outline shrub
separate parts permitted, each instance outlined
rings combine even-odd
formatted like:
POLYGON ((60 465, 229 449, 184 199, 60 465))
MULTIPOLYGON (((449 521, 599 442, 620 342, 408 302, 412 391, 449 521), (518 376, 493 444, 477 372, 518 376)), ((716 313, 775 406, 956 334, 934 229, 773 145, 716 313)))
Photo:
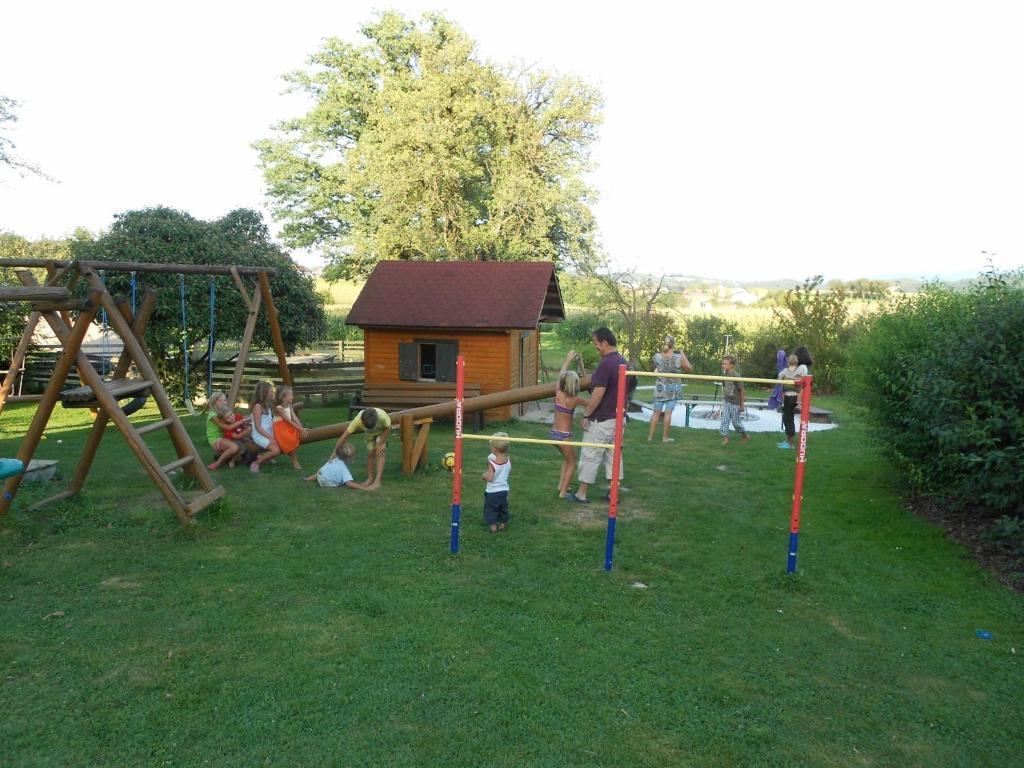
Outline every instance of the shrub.
POLYGON ((908 475, 914 489, 944 497, 952 506, 978 514, 1021 514, 1024 509, 1024 386, 1024 292, 1019 275, 990 272, 962 293, 939 285, 927 285, 919 296, 900 299, 870 320, 867 334, 861 334, 850 350, 849 376, 853 395, 867 407, 868 416, 879 426, 881 442, 908 475))
POLYGON ((743 335, 736 322, 713 314, 687 317, 676 344, 687 356, 694 368, 695 374, 713 375, 721 372, 721 360, 724 353, 724 337, 727 333, 732 336, 730 351, 734 350, 741 341, 743 335))
POLYGON ((782 306, 773 311, 778 328, 778 347, 791 351, 799 346, 809 347, 815 362, 812 371, 815 391, 834 392, 840 388, 842 373, 846 367, 847 350, 858 329, 858 323, 851 318, 845 292, 842 286, 832 291, 821 292, 822 276, 816 276, 788 291, 782 299, 782 306))

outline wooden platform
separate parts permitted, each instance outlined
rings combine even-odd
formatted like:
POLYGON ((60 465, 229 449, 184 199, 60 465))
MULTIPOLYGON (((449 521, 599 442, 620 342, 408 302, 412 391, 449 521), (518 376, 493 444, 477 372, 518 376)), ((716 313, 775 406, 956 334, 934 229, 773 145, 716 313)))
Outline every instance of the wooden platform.
MULTIPOLYGON (((112 379, 104 382, 105 389, 116 400, 147 394, 152 387, 152 383, 148 381, 135 379, 112 379)), ((60 393, 60 398, 64 407, 95 407, 99 405, 94 390, 88 386, 83 386, 66 390, 60 393)))

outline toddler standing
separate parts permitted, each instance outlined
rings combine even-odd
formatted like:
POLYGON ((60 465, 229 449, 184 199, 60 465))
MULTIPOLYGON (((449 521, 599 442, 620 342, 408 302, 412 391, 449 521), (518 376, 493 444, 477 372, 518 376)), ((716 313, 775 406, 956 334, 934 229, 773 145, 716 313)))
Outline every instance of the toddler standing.
POLYGON ((484 498, 484 520, 492 534, 505 529, 509 520, 509 506, 508 502, 509 486, 508 480, 511 469, 511 463, 508 456, 509 442, 503 439, 509 436, 504 432, 495 432, 490 443, 491 452, 488 456, 488 467, 481 477, 486 483, 484 498))

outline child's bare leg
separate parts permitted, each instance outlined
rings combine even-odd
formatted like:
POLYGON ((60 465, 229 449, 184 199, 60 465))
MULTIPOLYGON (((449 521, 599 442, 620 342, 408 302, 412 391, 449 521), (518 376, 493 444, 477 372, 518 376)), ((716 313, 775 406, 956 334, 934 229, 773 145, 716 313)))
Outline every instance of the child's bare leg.
POLYGON ((385 461, 385 454, 382 452, 378 457, 374 452, 375 460, 375 471, 373 475, 368 475, 366 490, 377 490, 381 485, 385 461), (374 478, 371 483, 370 477, 374 478))
POLYGON ((297 455, 297 451, 293 451, 293 452, 289 454, 291 461, 293 469, 297 470, 301 470, 301 466, 298 460, 297 455))
POLYGON ((572 479, 575 469, 575 453, 572 447, 568 446, 558 446, 559 451, 562 453, 563 459, 560 478, 559 495, 561 497, 565 496, 572 479))

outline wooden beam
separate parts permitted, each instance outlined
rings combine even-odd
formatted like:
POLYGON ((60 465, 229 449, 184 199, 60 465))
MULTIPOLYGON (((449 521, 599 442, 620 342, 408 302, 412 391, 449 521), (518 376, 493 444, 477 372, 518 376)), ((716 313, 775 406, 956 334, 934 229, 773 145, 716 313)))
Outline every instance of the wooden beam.
MULTIPOLYGON (((84 355, 79 355, 81 344, 98 308, 98 294, 94 291, 90 296, 92 303, 90 309, 82 312, 71 330, 65 334, 62 340, 64 347, 63 352, 56 364, 52 375, 31 423, 23 438, 16 457, 28 468, 52 414, 65 380, 72 366, 79 357, 84 358, 84 355)), ((17 475, 6 480, 4 492, 0 500, 0 516, 6 514, 22 480, 24 475, 17 475)), ((62 325, 56 313, 51 313, 47 318, 51 317, 62 325)))
POLYGON ((236 267, 231 267, 231 276, 237 287, 247 308, 251 312, 253 309, 253 303, 249 296, 248 290, 245 286, 236 267))
MULTIPOLYGON (((245 299, 249 307, 249 312, 234 369, 228 395, 228 401, 233 407, 237 401, 255 327, 258 318, 262 295, 258 290, 254 290, 253 300, 245 299)), ((246 295, 243 285, 243 296, 246 295)))
POLYGON ((291 374, 288 368, 278 315, 270 289, 269 279, 264 272, 259 275, 260 288, 266 309, 274 347, 278 359, 279 373, 283 383, 289 386, 293 385, 291 374))
POLYGON ((41 301, 46 302, 66 300, 72 298, 69 289, 59 286, 38 286, 8 287, 0 287, 0 303, 29 302, 41 301))
MULTIPOLYGON (((110 418, 106 412, 101 410, 97 414, 90 433, 84 446, 68 489, 73 493, 79 492, 84 486, 110 418)), ((130 306, 126 301, 119 305, 119 310, 132 324, 133 331, 139 336, 143 334, 156 302, 156 294, 152 291, 147 291, 139 308, 139 314, 133 318, 130 306)), ((111 378, 123 378, 129 370, 133 358, 123 349, 111 378)))
MULTIPOLYGON (((0 267, 17 267, 61 269, 76 266, 82 269, 103 271, 173 274, 214 275, 230 276, 232 267, 227 265, 165 264, 155 263, 87 260, 67 261, 44 259, 0 259, 0 267)), ((239 266, 234 268, 242 275, 253 276, 261 274, 277 275, 278 268, 263 267, 239 266)))
MULTIPOLYGON (((158 405, 162 416, 169 417, 175 413, 173 405, 161 385, 151 358, 143 340, 135 336, 125 319, 117 309, 108 293, 104 292, 100 299, 101 304, 107 309, 109 322, 121 338, 125 349, 135 361, 144 379, 152 381, 156 384, 151 391, 151 396, 158 405)), ((179 457, 197 451, 180 420, 176 419, 168 431, 179 457)), ((195 477, 205 491, 211 491, 215 486, 203 461, 196 461, 189 465, 188 472, 195 477)), ((102 286, 102 282, 95 272, 82 270, 91 286, 102 286)), ((130 442, 136 441, 142 443, 133 429, 124 437, 130 442)), ((148 450, 143 442, 142 446, 148 450)))
POLYGON ((414 441, 413 418, 408 415, 404 415, 400 421, 400 433, 402 445, 402 470, 404 475, 412 475, 414 471, 413 460, 414 441))
POLYGON ((41 313, 33 312, 29 317, 26 328, 11 360, 10 367, 0 388, 0 412, 1 414, 13 387, 14 380, 19 374, 20 369, 24 366, 25 358, 35 329, 41 317, 41 313))

